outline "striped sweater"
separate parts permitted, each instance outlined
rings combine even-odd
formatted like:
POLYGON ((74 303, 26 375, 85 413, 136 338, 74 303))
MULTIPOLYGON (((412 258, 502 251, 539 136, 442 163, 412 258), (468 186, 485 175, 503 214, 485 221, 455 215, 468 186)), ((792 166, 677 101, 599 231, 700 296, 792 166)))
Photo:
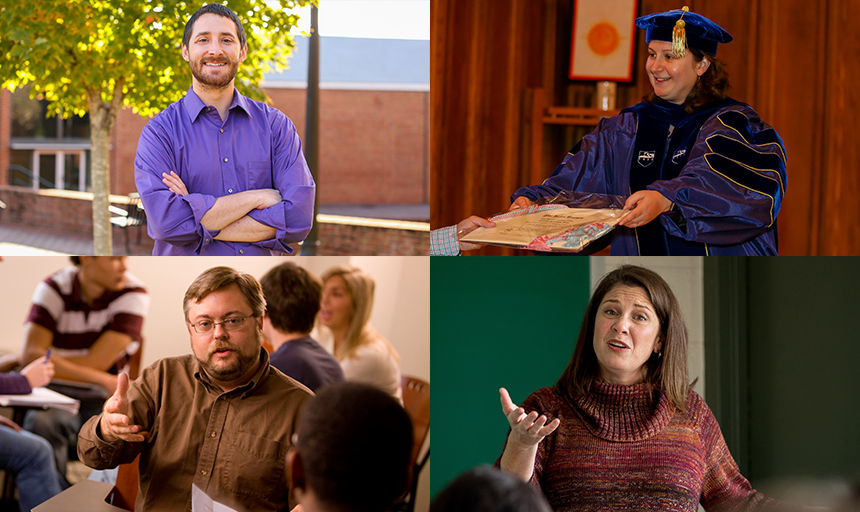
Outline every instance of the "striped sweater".
POLYGON ((627 510, 696 511, 700 502, 707 510, 750 509, 772 502, 755 491, 740 473, 725 443, 716 420, 702 398, 692 390, 688 394, 688 413, 677 413, 670 405, 665 394, 653 397, 644 384, 624 386, 595 382, 590 393, 576 398, 573 402, 563 397, 553 388, 543 388, 530 395, 521 405, 527 411, 536 411, 561 420, 561 425, 539 444, 532 482, 542 490, 555 511, 614 511, 627 510))

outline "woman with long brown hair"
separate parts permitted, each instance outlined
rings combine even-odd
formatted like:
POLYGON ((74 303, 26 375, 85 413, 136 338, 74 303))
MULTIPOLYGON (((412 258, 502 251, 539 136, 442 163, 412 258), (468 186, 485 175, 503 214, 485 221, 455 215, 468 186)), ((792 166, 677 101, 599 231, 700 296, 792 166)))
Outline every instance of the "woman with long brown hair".
POLYGON ((637 26, 646 30, 648 58, 645 67, 653 92, 639 104, 623 109, 618 116, 601 120, 597 128, 575 145, 550 178, 540 185, 519 188, 513 195, 511 209, 524 208, 567 191, 626 196, 625 209, 633 209, 612 233, 611 255, 775 255, 777 251, 776 220, 786 188, 786 153, 779 135, 748 105, 728 97, 729 81, 724 64, 716 58, 718 44, 731 42, 731 34, 703 16, 685 9, 643 16, 636 20, 637 26))
POLYGON ((625 265, 605 275, 589 300, 572 358, 555 386, 534 391, 518 408, 503 387, 500 391, 503 410, 511 428, 498 466, 541 488, 555 511, 651 510, 695 512, 700 502, 706 509, 743 509, 768 503, 740 473, 723 439, 720 428, 704 400, 690 388, 687 371, 687 332, 676 297, 666 282, 657 273, 641 267, 625 265))
POLYGON ((331 330, 333 341, 332 353, 340 363, 346 379, 376 386, 402 401, 400 362, 396 351, 370 324, 375 288, 375 283, 372 277, 361 269, 347 265, 340 265, 328 269, 322 276, 323 286, 320 315, 320 322, 331 330))

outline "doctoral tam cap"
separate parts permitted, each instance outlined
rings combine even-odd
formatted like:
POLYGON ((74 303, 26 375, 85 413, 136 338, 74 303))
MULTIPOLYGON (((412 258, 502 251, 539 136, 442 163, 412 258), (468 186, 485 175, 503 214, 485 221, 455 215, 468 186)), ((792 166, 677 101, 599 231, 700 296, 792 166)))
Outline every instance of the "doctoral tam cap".
POLYGON ((682 58, 684 45, 711 55, 716 55, 718 44, 731 42, 734 38, 720 26, 703 16, 689 11, 686 6, 680 10, 675 10, 643 16, 636 19, 636 26, 646 30, 646 42, 650 43, 653 40, 673 42, 676 55, 682 58))

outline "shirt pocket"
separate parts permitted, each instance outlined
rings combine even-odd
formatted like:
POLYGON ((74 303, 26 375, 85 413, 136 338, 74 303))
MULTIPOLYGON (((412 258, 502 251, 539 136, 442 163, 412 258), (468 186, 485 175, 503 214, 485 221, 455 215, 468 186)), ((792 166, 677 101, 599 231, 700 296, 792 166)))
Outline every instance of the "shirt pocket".
POLYGON ((261 189, 273 189, 272 169, 272 165, 270 161, 248 161, 248 181, 250 190, 261 189))
POLYGON ((276 496, 283 496, 285 501, 288 493, 285 471, 285 458, 288 444, 241 432, 233 432, 229 439, 230 446, 229 452, 221 479, 222 487, 237 495, 255 496, 269 500, 276 496))

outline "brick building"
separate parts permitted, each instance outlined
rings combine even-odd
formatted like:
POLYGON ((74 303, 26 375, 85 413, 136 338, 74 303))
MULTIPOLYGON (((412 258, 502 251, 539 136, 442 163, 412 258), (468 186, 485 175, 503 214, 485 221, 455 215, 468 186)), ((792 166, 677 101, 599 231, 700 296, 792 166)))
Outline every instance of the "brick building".
MULTIPOLYGON (((430 46, 427 40, 397 40, 320 37, 320 160, 318 172, 318 201, 323 212, 325 205, 429 205, 429 72, 430 46)), ((87 118, 64 120, 44 118, 45 102, 29 99, 26 89, 13 94, 4 89, 0 95, 0 184, 37 190, 53 189, 75 191, 89 191, 89 128, 87 118)), ((290 70, 266 75, 263 85, 272 105, 290 116, 304 140, 308 38, 297 38, 297 47, 290 61, 290 70)), ((119 115, 112 134, 111 155, 111 193, 124 196, 135 190, 133 164, 139 135, 148 120, 125 109, 119 115)))

